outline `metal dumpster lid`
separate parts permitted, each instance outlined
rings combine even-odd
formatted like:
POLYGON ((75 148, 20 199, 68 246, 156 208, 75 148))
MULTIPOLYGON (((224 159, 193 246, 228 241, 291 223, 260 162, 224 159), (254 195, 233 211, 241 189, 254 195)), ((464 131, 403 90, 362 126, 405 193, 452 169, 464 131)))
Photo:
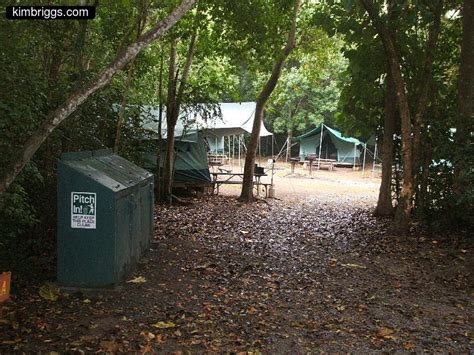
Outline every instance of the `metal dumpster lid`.
POLYGON ((152 177, 153 174, 129 161, 113 153, 109 150, 101 150, 97 151, 86 151, 70 153, 65 153, 61 155, 61 162, 65 164, 87 176, 113 191, 118 191, 126 189, 152 177))

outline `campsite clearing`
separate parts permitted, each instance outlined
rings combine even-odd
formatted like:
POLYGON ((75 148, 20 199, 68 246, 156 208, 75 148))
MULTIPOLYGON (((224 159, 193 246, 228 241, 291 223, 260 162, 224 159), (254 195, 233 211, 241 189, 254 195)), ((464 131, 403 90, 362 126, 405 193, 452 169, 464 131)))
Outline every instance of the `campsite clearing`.
POLYGON ((387 221, 371 217, 371 208, 376 200, 377 179, 363 178, 353 171, 319 172, 312 176, 285 175, 287 170, 279 170, 276 178, 278 199, 246 205, 237 202, 235 196, 209 196, 190 200, 187 206, 157 207, 155 217, 155 235, 153 243, 139 267, 118 292, 99 294, 76 293, 71 295, 60 293, 42 277, 28 283, 19 279, 5 308, 5 318, 0 323, 0 352, 138 352, 235 352, 304 353, 313 351, 344 352, 390 351, 469 352, 473 348, 471 272, 473 268, 472 247, 453 236, 434 236, 417 229, 409 239, 393 237, 387 230, 387 221))
MULTIPOLYGON (((375 206, 376 201, 380 184, 380 180, 376 171, 373 175, 370 170, 363 172, 359 170, 353 170, 350 168, 337 168, 334 170, 317 170, 313 167, 311 175, 308 168, 300 165, 296 166, 294 172, 292 173, 291 163, 279 162, 275 165, 274 176, 274 185, 276 193, 276 198, 288 201, 297 201, 308 196, 313 195, 319 199, 324 200, 330 199, 337 200, 357 199, 358 204, 363 203, 369 206, 375 206)), ((232 196, 238 196, 241 189, 241 185, 221 186, 221 194, 232 196)), ((261 183, 271 183, 271 169, 263 164, 267 159, 262 158, 261 162, 265 169, 267 176, 262 178, 261 183)), ((238 164, 228 167, 234 172, 240 171, 240 166, 238 164)))

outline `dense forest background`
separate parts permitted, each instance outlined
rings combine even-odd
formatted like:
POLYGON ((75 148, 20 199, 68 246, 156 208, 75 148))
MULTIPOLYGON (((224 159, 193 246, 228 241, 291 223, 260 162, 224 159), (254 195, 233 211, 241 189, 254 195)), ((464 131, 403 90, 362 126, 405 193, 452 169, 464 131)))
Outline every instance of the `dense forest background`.
MULTIPOLYGON (((473 226, 474 180, 473 110, 473 6, 471 0, 339 1, 302 1, 297 23, 296 46, 287 59, 277 85, 265 107, 265 124, 283 139, 301 134, 323 122, 365 141, 374 133, 383 147, 384 173, 377 213, 392 216, 397 205, 395 225, 406 231, 409 219, 414 218, 434 230, 455 229, 465 233, 473 226)), ((53 252, 56 220, 56 162, 62 152, 116 147, 119 154, 138 163, 141 149, 136 138, 140 130, 140 105, 169 105, 171 98, 179 100, 178 109, 206 102, 210 113, 218 102, 255 101, 283 47, 291 24, 294 2, 289 0, 264 1, 203 0, 198 2, 166 33, 139 52, 104 87, 93 94, 54 129, 0 197, 0 269, 13 264, 21 265, 26 258, 53 252), (177 96, 170 96, 170 87, 177 96)), ((97 6, 97 18, 87 21, 13 21, 0 18, 0 177, 6 175, 27 141, 56 109, 98 76, 120 54, 179 5, 180 1, 126 0, 114 1, 80 0, 67 3, 97 6)), ((63 4, 63 1, 38 1, 42 4, 63 4)), ((1 0, 2 8, 12 1, 1 0)))

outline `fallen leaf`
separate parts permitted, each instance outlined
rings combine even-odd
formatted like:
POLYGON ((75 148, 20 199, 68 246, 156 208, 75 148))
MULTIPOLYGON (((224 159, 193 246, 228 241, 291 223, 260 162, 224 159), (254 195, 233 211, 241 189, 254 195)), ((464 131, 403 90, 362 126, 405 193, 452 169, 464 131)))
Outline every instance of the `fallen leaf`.
POLYGON ((145 338, 149 341, 155 339, 156 337, 153 333, 149 332, 142 331, 141 333, 140 331, 140 336, 144 337, 145 338))
POLYGON ((161 344, 165 342, 166 338, 166 336, 159 334, 161 335, 157 335, 155 339, 155 341, 159 344, 161 344))
POLYGON ((166 322, 160 321, 152 325, 153 327, 161 329, 173 328, 176 327, 176 324, 172 322, 166 322))
POLYGON ((113 340, 111 341, 102 341, 100 342, 101 350, 111 353, 121 352, 123 349, 122 350, 122 345, 113 340))
POLYGON ((147 280, 143 277, 141 276, 137 276, 139 277, 136 277, 126 282, 129 283, 145 283, 146 281, 147 280))
POLYGON ((253 307, 250 307, 247 311, 248 314, 252 314, 252 315, 258 312, 256 308, 252 306, 253 307))
POLYGON ((52 283, 47 283, 39 288, 39 295, 44 299, 52 301, 56 301, 58 298, 60 293, 59 290, 58 286, 52 283))
POLYGON ((388 340, 395 340, 397 337, 393 334, 396 332, 392 329, 385 327, 381 327, 383 328, 380 328, 377 334, 378 337, 381 337, 388 340))

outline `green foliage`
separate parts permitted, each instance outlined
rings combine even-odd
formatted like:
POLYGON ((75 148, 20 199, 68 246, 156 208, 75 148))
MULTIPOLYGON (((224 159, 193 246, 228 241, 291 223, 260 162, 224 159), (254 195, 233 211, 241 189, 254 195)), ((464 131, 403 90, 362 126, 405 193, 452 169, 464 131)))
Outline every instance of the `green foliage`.
POLYGON ((340 94, 341 78, 340 73, 345 70, 346 62, 341 53, 342 42, 337 39, 331 39, 320 29, 311 27, 304 35, 301 43, 289 58, 287 67, 283 72, 280 80, 269 102, 266 120, 276 133, 285 133, 293 130, 295 135, 301 134, 323 122, 332 123, 336 114, 340 94))

